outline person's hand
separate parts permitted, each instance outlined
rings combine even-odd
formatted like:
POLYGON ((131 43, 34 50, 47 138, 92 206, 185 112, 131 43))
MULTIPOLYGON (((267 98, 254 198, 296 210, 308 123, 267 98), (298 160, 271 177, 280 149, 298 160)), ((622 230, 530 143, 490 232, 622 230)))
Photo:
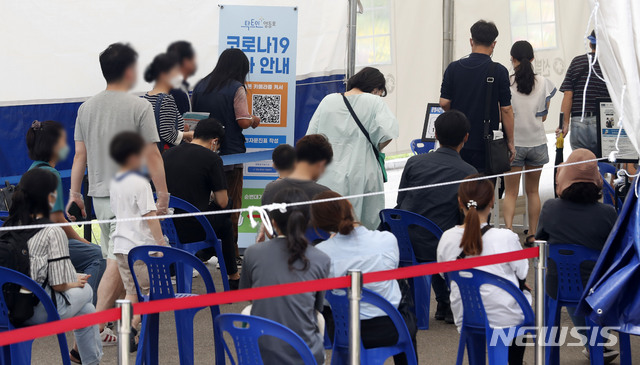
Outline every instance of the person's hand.
POLYGON ((76 283, 77 287, 84 288, 85 284, 87 283, 89 278, 92 276, 88 274, 77 274, 77 278, 78 280, 76 283))
POLYGON ((513 143, 509 143, 508 146, 510 153, 510 162, 511 164, 514 160, 516 156, 516 151, 515 147, 513 143))
POLYGON ((194 136, 194 132, 185 130, 183 133, 183 140, 186 142, 190 142, 192 141, 194 136))
POLYGON ((156 214, 160 216, 162 215, 166 215, 168 212, 169 201, 170 193, 166 192, 156 192, 157 197, 156 208, 156 214))
POLYGON ((83 218, 86 218, 87 216, 85 207, 83 197, 81 193, 71 191, 69 195, 69 200, 66 207, 65 211, 70 221, 75 222, 77 218, 69 213, 70 208, 74 202, 80 209, 83 218))
POLYGON ((252 122, 251 127, 254 129, 258 127, 260 125, 261 119, 260 117, 254 115, 253 117, 252 115, 252 122))
POLYGON ((528 291, 532 292, 532 290, 533 290, 529 284, 525 282, 524 285, 524 286, 528 291))

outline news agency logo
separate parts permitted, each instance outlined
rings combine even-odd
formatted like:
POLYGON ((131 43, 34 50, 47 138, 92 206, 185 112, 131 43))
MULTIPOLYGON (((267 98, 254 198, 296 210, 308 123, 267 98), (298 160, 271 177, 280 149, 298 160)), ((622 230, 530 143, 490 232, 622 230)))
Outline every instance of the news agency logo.
MULTIPOLYGON (((606 346, 608 347, 616 345, 619 338, 610 331, 618 331, 621 327, 600 327, 600 331, 594 331, 589 334, 591 328, 586 326, 582 327, 557 327, 543 327, 542 335, 545 337, 544 346, 562 346, 566 345, 572 347, 597 346, 606 346)), ((505 346, 509 346, 514 338, 516 346, 535 346, 535 336, 536 327, 522 327, 517 330, 515 328, 501 329, 500 328, 494 329, 489 345, 496 346, 499 342, 505 346)))
POLYGON ((241 24, 241 28, 246 28, 247 30, 254 29, 267 29, 272 28, 276 26, 276 21, 272 20, 265 20, 265 19, 261 17, 256 19, 255 18, 247 19, 244 20, 243 24, 241 24))

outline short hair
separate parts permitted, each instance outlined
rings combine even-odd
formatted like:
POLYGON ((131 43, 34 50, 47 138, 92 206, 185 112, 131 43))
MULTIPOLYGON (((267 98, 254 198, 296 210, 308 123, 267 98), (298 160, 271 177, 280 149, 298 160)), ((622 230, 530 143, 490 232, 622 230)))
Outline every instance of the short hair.
POLYGON ((285 171, 293 169, 296 161, 296 151, 291 145, 287 144, 281 144, 274 149, 272 155, 272 160, 275 168, 279 171, 285 171))
POLYGON ((435 128, 436 136, 441 146, 456 147, 462 143, 465 137, 470 132, 470 123, 465 114, 457 110, 450 110, 438 116, 435 122, 435 128))
POLYGON ((194 131, 194 138, 207 141, 212 140, 216 138, 223 140, 225 135, 225 130, 221 123, 217 119, 213 118, 208 118, 199 121, 194 131))
POLYGON ((498 36, 499 32, 495 24, 496 23, 480 20, 474 23, 470 29, 472 39, 476 44, 487 46, 491 46, 498 36))
POLYGON ((34 121, 32 125, 27 132, 26 137, 26 142, 29 158, 35 161, 41 161, 50 162, 53 156, 53 150, 65 130, 62 124, 56 121, 49 121, 42 122, 34 121))
POLYGON ((170 44, 167 49, 167 53, 174 55, 178 60, 179 64, 182 64, 183 61, 187 59, 193 59, 195 56, 195 51, 191 43, 187 41, 177 41, 170 44))
POLYGON ((319 134, 310 134, 312 135, 307 135, 300 139, 295 146, 296 156, 296 160, 299 162, 306 162, 312 164, 323 161, 326 161, 327 164, 331 163, 333 156, 332 146, 326 136, 319 134))
POLYGON ((136 155, 140 155, 145 147, 145 142, 139 133, 128 131, 117 133, 111 141, 109 150, 111 158, 119 165, 125 164, 130 157, 136 155))
POLYGON ((347 82, 347 91, 356 88, 366 93, 370 93, 377 89, 381 91, 383 97, 387 95, 386 80, 382 72, 375 68, 371 67, 366 67, 354 75, 351 76, 347 82))
POLYGON ((99 57, 102 73, 107 83, 110 83, 118 81, 122 79, 126 70, 137 62, 138 53, 127 44, 119 43, 114 43, 109 46, 101 53, 99 57))

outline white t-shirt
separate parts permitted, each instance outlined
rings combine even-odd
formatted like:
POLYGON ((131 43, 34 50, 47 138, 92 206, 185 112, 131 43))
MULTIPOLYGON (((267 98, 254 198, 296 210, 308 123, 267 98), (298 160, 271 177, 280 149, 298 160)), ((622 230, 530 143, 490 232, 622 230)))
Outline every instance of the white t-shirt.
MULTIPOLYGON (((500 288, 488 285, 483 285, 480 291, 489 322, 492 328, 509 327, 519 324, 524 320, 521 308, 513 297, 500 288)), ((480 256, 484 256, 522 250, 518 236, 509 229, 489 229, 483 237, 483 250, 480 256)), ((462 251, 460 245, 464 230, 460 225, 446 231, 441 238, 437 250, 437 262, 456 260, 462 251)), ((475 269, 491 273, 511 281, 514 285, 519 286, 518 279, 525 279, 528 271, 528 260, 524 259, 518 261, 479 267, 475 269)), ((455 282, 451 282, 451 290, 450 294, 451 308, 454 315, 455 322, 459 330, 462 324, 463 312, 463 306, 459 290, 455 282)), ((527 299, 531 302, 530 294, 527 299)))
MULTIPOLYGON (((347 275, 347 271, 351 269, 358 269, 365 273, 399 268, 399 250, 397 240, 394 235, 389 232, 372 231, 360 225, 351 234, 347 235, 338 234, 332 238, 318 244, 316 247, 331 258, 330 277, 337 277, 347 275)), ((401 293, 397 280, 388 281, 365 284, 364 287, 382 296, 398 308, 401 298, 401 293)), ((360 319, 364 320, 386 315, 384 311, 367 303, 361 303, 360 319)))
POLYGON ((543 123, 542 117, 548 115, 547 102, 556 94, 556 89, 554 85, 551 81, 540 75, 535 75, 535 83, 534 87, 529 95, 524 94, 517 91, 517 85, 514 81, 514 75, 510 79, 512 97, 511 101, 514 113, 515 122, 514 137, 516 147, 534 147, 546 144, 547 140, 543 123))
MULTIPOLYGON (((130 171, 117 173, 110 185, 110 203, 112 211, 117 219, 141 217, 157 209, 154 200, 150 184, 147 178, 136 172, 130 171)), ((137 246, 146 245, 154 245, 155 241, 147 222, 142 220, 118 222, 112 237, 114 241, 114 253, 124 254, 128 254, 131 249, 137 246)))

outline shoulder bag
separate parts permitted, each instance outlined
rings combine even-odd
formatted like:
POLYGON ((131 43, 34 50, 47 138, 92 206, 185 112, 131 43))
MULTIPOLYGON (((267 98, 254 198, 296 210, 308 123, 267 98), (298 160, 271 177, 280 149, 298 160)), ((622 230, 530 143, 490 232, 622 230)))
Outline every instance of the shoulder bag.
POLYGON ((491 128, 491 119, 492 97, 493 87, 495 79, 493 75, 496 64, 492 60, 487 73, 486 84, 487 82, 484 120, 485 159, 485 174, 488 175, 500 174, 511 170, 510 153, 506 138, 494 138, 494 132, 491 128))
POLYGON ((387 174, 385 166, 385 154, 379 151, 377 147, 371 140, 368 132, 362 124, 356 114, 348 100, 344 94, 341 94, 343 98, 345 104, 356 123, 370 144, 380 167, 382 174, 384 183, 388 181, 387 174))

